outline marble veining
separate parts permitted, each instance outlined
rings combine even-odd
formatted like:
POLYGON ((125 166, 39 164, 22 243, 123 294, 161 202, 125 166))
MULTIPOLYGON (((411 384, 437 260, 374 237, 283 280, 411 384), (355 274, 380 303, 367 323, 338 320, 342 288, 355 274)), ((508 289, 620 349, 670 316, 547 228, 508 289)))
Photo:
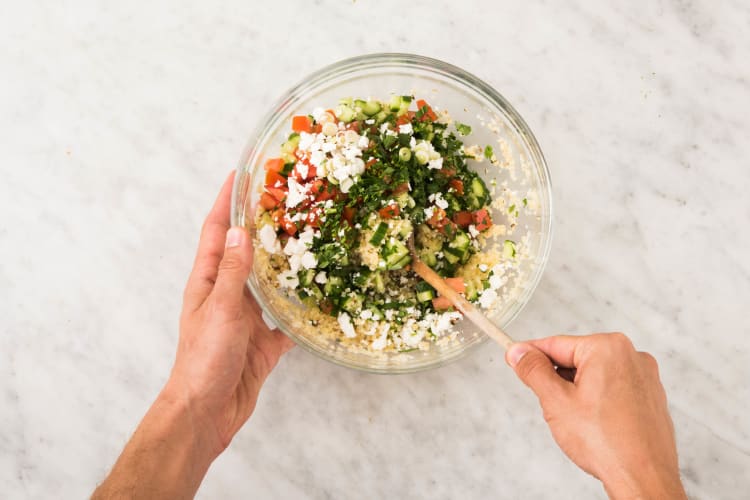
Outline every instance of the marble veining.
MULTIPOLYGON (((246 138, 271 100, 309 71, 342 58, 368 52, 405 51, 437 57, 459 65, 494 85, 522 114, 536 134, 551 168, 555 201, 555 235, 551 260, 537 293, 509 330, 521 339, 558 333, 622 330, 658 358, 674 418, 684 481, 692 499, 740 499, 750 491, 750 329, 745 315, 750 298, 748 169, 750 117, 750 7, 746 2, 672 1, 642 2, 416 2, 323 0, 314 2, 80 2, 68 5, 31 1, 6 6, 0 16, 0 294, 0 490, 3 498, 84 498, 103 477, 167 376, 175 347, 181 291, 191 263, 200 225, 225 174, 234 166, 246 138)), ((254 416, 205 478, 199 498, 550 498, 603 498, 599 483, 573 466, 553 443, 535 399, 506 368, 499 348, 488 344, 448 367, 411 376, 385 377, 349 372, 295 349, 271 375, 254 416)))

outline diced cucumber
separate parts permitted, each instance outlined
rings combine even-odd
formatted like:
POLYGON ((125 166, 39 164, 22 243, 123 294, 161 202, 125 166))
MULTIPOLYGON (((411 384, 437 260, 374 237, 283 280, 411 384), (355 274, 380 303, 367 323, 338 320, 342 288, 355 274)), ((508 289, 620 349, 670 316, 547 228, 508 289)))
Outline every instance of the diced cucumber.
POLYGON ((385 284, 382 273, 378 272, 373 272, 371 276, 368 284, 374 287, 377 292, 381 293, 385 292, 385 284))
POLYGON ((516 246, 514 242, 510 240, 505 240, 503 247, 503 257, 507 259, 515 258, 517 253, 516 246))
POLYGON ((381 255, 385 261, 386 269, 391 270, 401 269, 411 261, 408 248, 401 242, 392 238, 385 246, 381 254, 381 255))
POLYGON ((372 116, 378 114, 382 108, 381 104, 377 101, 368 101, 361 105, 362 111, 368 116, 372 116))
POLYGON ((341 308, 350 313, 355 313, 361 311, 363 304, 364 296, 356 293, 352 293, 343 299, 341 303, 341 308))
POLYGON ((374 116, 374 120, 375 119, 377 124, 381 124, 382 123, 388 118, 389 114, 389 113, 384 110, 382 110, 374 116))
POLYGON ((430 286, 426 281, 422 281, 417 284, 415 288, 416 292, 416 297, 418 302, 427 302, 431 300, 435 297, 435 292, 432 286, 430 286))
POLYGON ((435 297, 434 293, 431 289, 426 291, 416 293, 416 297, 418 302, 427 302, 431 300, 435 297))
POLYGON ((362 268, 354 274, 352 280, 355 285, 361 288, 366 288, 369 282, 371 277, 372 271, 366 268, 362 268))
POLYGON ((461 252, 446 245, 443 249, 444 256, 446 260, 449 264, 454 264, 458 263, 462 256, 461 252))
POLYGON ((307 269, 301 270, 298 274, 299 282, 301 287, 306 287, 312 284, 316 273, 315 269, 307 269))
POLYGON ((408 208, 414 208, 415 204, 414 200, 406 191, 397 195, 395 199, 401 209, 408 208))
POLYGON ((385 237, 387 232, 388 226, 385 222, 380 222, 373 234, 369 242, 371 245, 378 246, 382 242, 385 237))
POLYGON ((351 122, 355 117, 355 111, 349 106, 342 104, 336 107, 335 113, 337 118, 345 123, 351 122))
POLYGON ((449 193, 444 195, 444 197, 449 204, 451 210, 455 211, 456 212, 463 210, 462 209, 461 205, 456 196, 453 195, 449 193))
POLYGON ((425 249, 421 249, 419 255, 420 260, 430 267, 434 267, 437 263, 437 258, 435 252, 425 249))
POLYGON ((395 95, 391 97, 389 107, 392 112, 396 112, 397 116, 400 116, 404 114, 408 111, 412 98, 411 96, 397 96, 395 95))
POLYGON ((327 281, 324 286, 324 291, 326 296, 335 296, 340 295, 343 288, 344 283, 342 278, 338 276, 328 276, 327 281))
POLYGON ((470 187, 471 192, 477 199, 482 206, 488 201, 489 197, 489 192, 483 180, 478 176, 477 176, 472 179, 470 187))
POLYGON ((464 232, 458 229, 452 241, 448 245, 449 248, 457 251, 456 256, 463 257, 468 251, 471 244, 471 241, 468 235, 464 232))
POLYGON ((467 280, 465 291, 465 298, 469 301, 477 301, 479 296, 477 286, 473 280, 467 280))

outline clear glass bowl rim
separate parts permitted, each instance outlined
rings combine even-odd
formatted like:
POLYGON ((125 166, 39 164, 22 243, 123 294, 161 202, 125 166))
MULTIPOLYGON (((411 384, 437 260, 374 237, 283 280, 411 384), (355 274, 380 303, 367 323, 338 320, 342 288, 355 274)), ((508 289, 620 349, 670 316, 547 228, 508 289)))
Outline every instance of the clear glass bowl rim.
MULTIPOLYGON (((282 94, 258 124, 248 140, 238 164, 232 195, 231 222, 232 226, 244 224, 245 198, 250 195, 240 196, 240 184, 254 147, 270 132, 277 117, 282 115, 308 92, 342 76, 364 70, 382 68, 417 68, 440 75, 469 88, 502 110, 525 142, 541 180, 541 196, 547 209, 541 213, 541 239, 539 251, 534 263, 534 273, 524 292, 515 302, 508 317, 501 328, 506 329, 523 309, 538 286, 550 254, 553 232, 553 205, 550 173, 539 143, 524 119, 500 93, 476 76, 452 64, 434 58, 408 53, 374 53, 339 60, 308 75, 297 84, 282 94)), ((289 329, 264 305, 259 292, 248 277, 247 286, 263 310, 278 325, 280 330, 309 352, 335 364, 360 371, 378 374, 401 374, 418 372, 439 367, 462 358, 488 340, 488 336, 482 335, 448 357, 438 358, 430 362, 414 366, 390 366, 385 368, 364 366, 335 357, 310 345, 289 329)))

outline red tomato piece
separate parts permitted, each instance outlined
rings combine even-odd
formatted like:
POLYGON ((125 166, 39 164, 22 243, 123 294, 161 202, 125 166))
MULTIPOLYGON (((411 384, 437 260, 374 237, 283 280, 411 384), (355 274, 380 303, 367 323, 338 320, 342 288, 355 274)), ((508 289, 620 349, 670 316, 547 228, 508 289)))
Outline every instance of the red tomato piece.
POLYGON ((270 194, 266 192, 263 192, 260 199, 260 206, 267 210, 271 210, 275 208, 279 204, 279 200, 278 200, 270 194))
POLYGON ((446 223, 447 219, 445 210, 438 207, 434 207, 432 216, 427 222, 430 226, 436 229, 442 228, 446 223))
POLYGON ((266 186, 265 189, 278 203, 276 204, 283 202, 287 195, 287 188, 279 188, 270 186, 266 186))
POLYGON ((406 192, 410 191, 410 187, 408 182, 399 185, 394 188, 392 192, 396 195, 406 192))
POLYGON ((342 214, 343 219, 351 226, 353 225, 353 220, 356 212, 355 208, 347 206, 346 205, 343 209, 342 214))
POLYGON ((433 299, 432 300, 433 307, 437 310, 445 310, 449 309, 453 306, 451 301, 446 297, 440 296, 433 299))
POLYGON ((476 227, 478 231, 483 231, 491 227, 493 223, 489 214, 486 209, 481 209, 473 212, 472 217, 476 227))
POLYGON ((461 211, 454 214, 453 218, 453 222, 459 226, 464 228, 469 226, 473 221, 473 217, 471 212, 467 211, 461 211))
POLYGON ((299 115, 292 118, 292 130, 295 132, 306 132, 308 133, 312 131, 312 120, 307 116, 303 115, 299 115))
POLYGON ((272 171, 280 173, 283 171, 284 165, 284 161, 280 158, 271 158, 266 161, 264 168, 268 171, 272 171))
POLYGON ((422 122, 426 119, 433 121, 437 120, 437 116, 432 109, 426 102, 426 101, 421 99, 417 101, 417 108, 421 110, 424 107, 426 107, 426 111, 422 118, 422 122))
POLYGON ((310 226, 315 228, 319 227, 320 223, 320 217, 322 213, 322 209, 318 207, 313 207, 308 213, 306 217, 306 224, 310 226))
POLYGON ((287 184, 287 178, 282 175, 278 172, 271 170, 266 171, 265 184, 268 187, 272 187, 276 188, 285 187, 287 184))
POLYGON ((384 207, 379 210, 379 215, 384 219, 389 219, 398 216, 400 212, 400 208, 398 204, 393 203, 384 207))
POLYGON ((464 193, 464 187, 463 182, 459 179, 453 179, 449 182, 449 186, 456 191, 459 195, 463 195, 464 193))

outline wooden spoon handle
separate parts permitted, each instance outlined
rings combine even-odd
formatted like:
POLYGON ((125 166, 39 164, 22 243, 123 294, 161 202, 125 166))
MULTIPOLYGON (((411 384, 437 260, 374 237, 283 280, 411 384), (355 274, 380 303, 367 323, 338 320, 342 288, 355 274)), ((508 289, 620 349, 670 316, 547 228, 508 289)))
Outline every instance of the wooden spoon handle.
POLYGON ((439 275, 423 262, 413 255, 412 262, 412 269, 443 296, 449 299, 456 308, 482 331, 499 344, 507 351, 514 341, 503 331, 494 324, 485 316, 461 295, 450 287, 439 275))

